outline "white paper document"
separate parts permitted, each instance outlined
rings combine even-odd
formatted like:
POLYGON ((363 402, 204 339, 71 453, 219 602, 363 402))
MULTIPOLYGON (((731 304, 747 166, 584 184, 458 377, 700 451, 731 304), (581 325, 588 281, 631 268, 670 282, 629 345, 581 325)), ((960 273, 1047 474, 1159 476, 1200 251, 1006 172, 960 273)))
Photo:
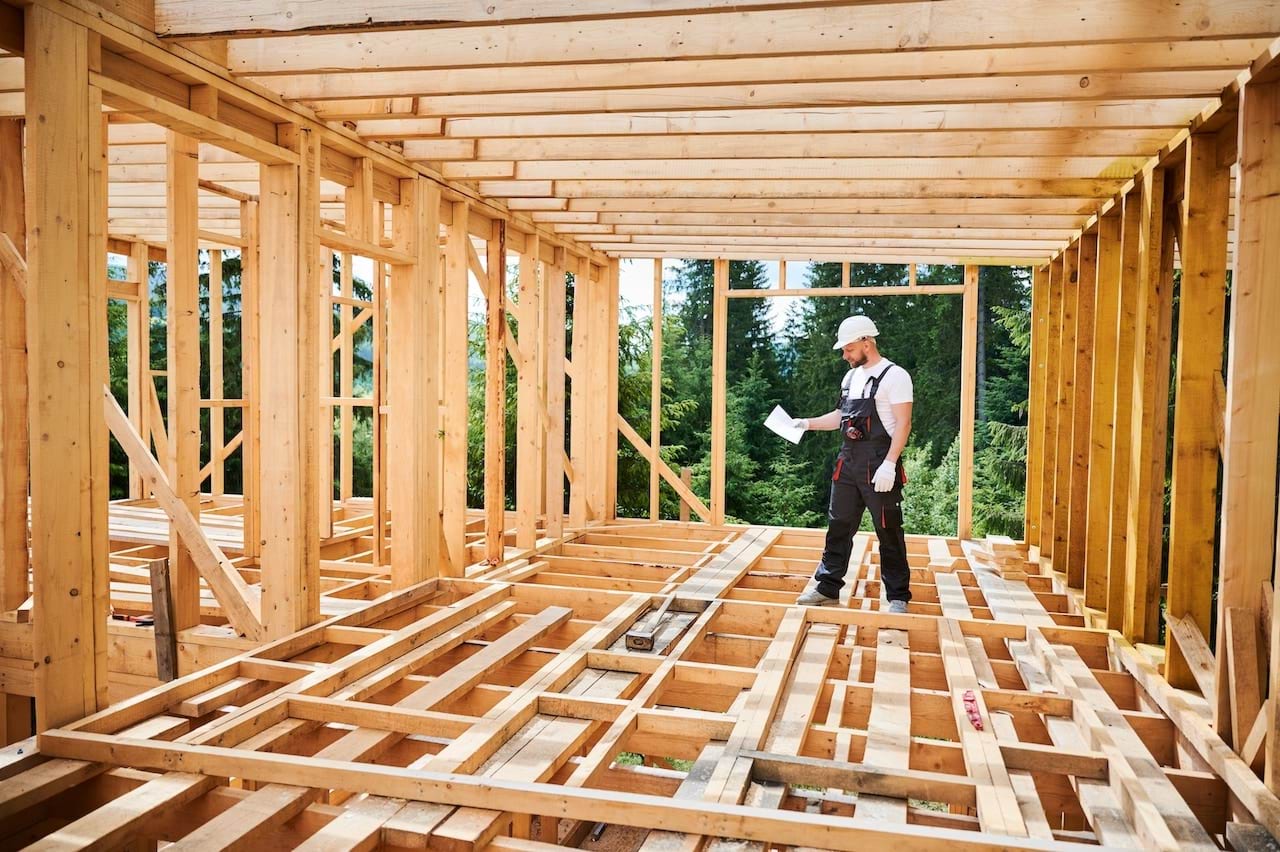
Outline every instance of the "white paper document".
POLYGON ((775 406, 765 422, 766 427, 786 440, 797 445, 806 430, 793 426, 793 418, 780 406, 775 406))

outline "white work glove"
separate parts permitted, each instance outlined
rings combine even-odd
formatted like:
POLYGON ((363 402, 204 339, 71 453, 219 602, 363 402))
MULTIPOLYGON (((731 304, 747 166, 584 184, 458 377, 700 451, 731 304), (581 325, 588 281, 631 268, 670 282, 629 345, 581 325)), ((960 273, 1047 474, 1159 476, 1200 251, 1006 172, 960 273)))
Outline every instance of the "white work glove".
POLYGON ((897 477, 897 467, 896 462, 892 462, 886 459, 877 469, 873 476, 873 483, 875 492, 888 492, 893 488, 897 477))
POLYGON ((792 423, 792 428, 801 429, 807 431, 809 430, 809 420, 802 418, 793 418, 792 423))

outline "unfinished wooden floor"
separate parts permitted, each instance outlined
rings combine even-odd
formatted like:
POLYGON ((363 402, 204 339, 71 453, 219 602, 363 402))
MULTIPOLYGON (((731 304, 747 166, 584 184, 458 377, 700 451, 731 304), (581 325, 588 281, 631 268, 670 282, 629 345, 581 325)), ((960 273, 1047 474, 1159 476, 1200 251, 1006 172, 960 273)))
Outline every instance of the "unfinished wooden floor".
POLYGON ((876 556, 862 535, 850 592, 841 607, 793 607, 822 542, 813 531, 626 523, 569 537, 541 554, 496 566, 475 579, 437 579, 403 590, 138 696, 5 751, 0 777, 0 847, 143 849, 156 842, 182 842, 180 848, 539 850, 591 846, 593 830, 609 848, 673 849, 806 847, 855 850, 891 842, 913 849, 945 843, 975 848, 1048 848, 1055 843, 1193 849, 1217 849, 1233 814, 1274 823, 1276 799, 1212 731, 1185 695, 1172 700, 1150 663, 1115 633, 1083 628, 1017 545, 918 538, 911 542, 914 599, 908 616, 881 614, 876 556), (652 650, 633 650, 627 639, 651 635, 652 650))

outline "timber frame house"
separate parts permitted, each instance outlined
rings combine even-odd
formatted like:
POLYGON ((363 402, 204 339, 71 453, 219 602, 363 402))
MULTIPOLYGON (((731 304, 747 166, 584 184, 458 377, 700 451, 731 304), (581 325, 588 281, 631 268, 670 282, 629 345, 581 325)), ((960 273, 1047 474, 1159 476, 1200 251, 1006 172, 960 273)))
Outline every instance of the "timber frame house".
POLYGON ((0 0, 0 746, 0 848, 284 848, 547 852, 589 846, 603 826, 619 849, 1058 848, 1085 844, 1166 849, 1274 848, 1280 827, 1280 618, 1275 617, 1280 380, 1280 5, 1266 0, 1081 0, 1077 2, 726 0, 457 0, 293 3, 282 0, 0 0), (726 339, 730 299, 940 294, 963 299, 959 537, 908 536, 913 598, 908 615, 883 613, 876 543, 859 533, 841 607, 794 607, 823 547, 819 531, 738 525, 726 519, 726 339), (642 431, 617 412, 620 259, 654 258, 655 341, 661 341, 662 259, 713 259, 710 492, 705 500, 661 458, 661 357, 654 358, 652 422, 642 431), (979 269, 1000 264, 1033 268, 1025 541, 971 538, 979 269), (471 288, 485 307, 483 506, 467 506, 471 288), (650 519, 617 518, 617 456, 623 441, 650 462, 650 519), (787 281, 787 262, 840 262, 841 286, 809 290, 787 281), (506 509, 507 359, 517 367, 514 509, 506 509), (730 262, 778 260, 778 288, 732 290, 730 262), (352 431, 367 419, 372 437, 372 493, 356 494, 352 431), (853 287, 852 263, 905 264, 903 287, 853 287), (239 336, 222 326, 226 261, 239 277, 239 336), (915 264, 964 266, 962 285, 918 283, 915 264), (128 461, 128 498, 109 499, 111 452, 128 461), (691 520, 659 519, 661 488, 678 494, 691 520), (109 302, 123 303, 127 337, 107 340, 109 302), (357 359, 368 360, 371 388, 355 382, 357 359), (226 488, 233 457, 242 493, 226 488))

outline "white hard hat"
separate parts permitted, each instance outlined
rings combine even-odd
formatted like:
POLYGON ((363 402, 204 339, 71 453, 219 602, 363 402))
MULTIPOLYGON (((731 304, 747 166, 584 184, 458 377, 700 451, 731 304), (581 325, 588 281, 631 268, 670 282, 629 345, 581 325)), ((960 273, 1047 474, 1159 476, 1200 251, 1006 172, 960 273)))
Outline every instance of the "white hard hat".
POLYGON ((839 328, 836 342, 833 349, 839 350, 849 343, 868 337, 874 337, 878 335, 878 329, 870 318, 860 315, 854 315, 843 320, 839 328))

